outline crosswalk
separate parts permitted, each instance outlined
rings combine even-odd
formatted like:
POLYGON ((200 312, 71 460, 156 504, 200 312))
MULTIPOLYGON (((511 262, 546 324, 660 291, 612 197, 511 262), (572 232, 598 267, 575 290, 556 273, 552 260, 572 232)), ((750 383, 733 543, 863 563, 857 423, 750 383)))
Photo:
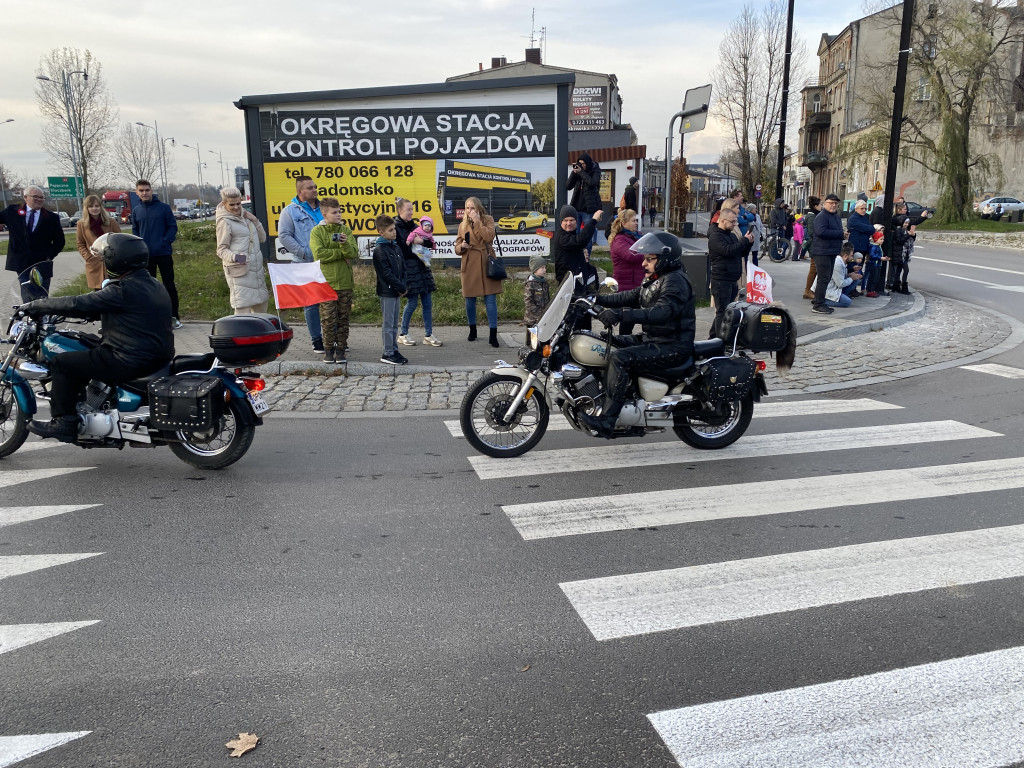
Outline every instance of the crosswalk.
MULTIPOLYGON (((847 400, 798 400, 755 406, 755 421, 771 418, 772 434, 750 434, 724 450, 699 452, 669 439, 610 444, 577 435, 559 438, 576 442, 575 446, 540 449, 508 461, 468 453, 471 468, 482 482, 672 465, 748 460, 754 457, 834 452, 839 468, 851 452, 896 446, 903 453, 942 442, 965 446, 962 462, 894 467, 892 451, 883 466, 830 474, 825 495, 819 478, 802 477, 506 504, 501 508, 524 542, 572 547, 579 537, 622 531, 729 522, 730 528, 780 515, 941 498, 970 509, 977 494, 1024 489, 1024 456, 973 461, 974 444, 985 451, 1007 443, 1002 433, 949 419, 909 421, 894 404, 864 398, 847 400), (785 431, 786 418, 825 415, 840 426, 829 429, 785 431), (873 410, 890 412, 885 426, 859 426, 860 416, 873 410)), ((1024 646, 815 685, 647 713, 647 720, 681 766, 803 768, 837 766, 999 766, 1024 761, 1024 646)), ((963 519, 964 530, 790 551, 701 564, 679 562, 658 570, 608 574, 558 583, 567 602, 596 641, 605 643, 800 612, 813 621, 813 611, 902 596, 904 602, 928 591, 1024 577, 1024 524, 972 530, 969 516, 963 519)), ((1007 377, 1001 366, 964 366, 979 373, 1007 377)), ((450 435, 459 436, 457 421, 444 423, 450 435)), ((556 430, 563 419, 551 415, 556 430)))
MULTIPOLYGON (((0 665, 14 652, 26 653, 26 648, 62 635, 75 634, 99 623, 97 619, 71 621, 0 624, 0 665)), ((75 730, 62 732, 5 734, 0 730, 0 768, 5 768, 88 736, 92 731, 75 730)), ((56 567, 72 567, 75 563, 102 556, 103 552, 5 554, 0 557, 0 582, 10 578, 28 578, 35 572, 56 567)), ((62 504, 57 505, 17 506, 0 507, 0 528, 30 524, 48 518, 85 511, 100 506, 96 504, 62 504)), ((49 467, 38 469, 11 469, 9 460, 5 460, 6 465, 0 471, 0 489, 89 471, 93 467, 49 467)), ((19 453, 40 451, 61 446, 51 441, 30 441, 20 449, 19 453)), ((41 486, 33 486, 32 498, 38 498, 41 486)), ((8 710, 18 702, 4 702, 8 710)), ((0 617, 4 612, 4 606, 0 601, 0 617)), ((62 452, 57 449, 52 455, 60 456, 62 452)))

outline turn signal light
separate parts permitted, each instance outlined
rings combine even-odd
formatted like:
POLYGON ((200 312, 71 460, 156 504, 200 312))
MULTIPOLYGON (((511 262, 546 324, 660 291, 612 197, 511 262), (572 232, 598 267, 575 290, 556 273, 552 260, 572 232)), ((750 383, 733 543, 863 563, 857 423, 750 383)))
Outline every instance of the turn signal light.
POLYGON ((767 365, 766 361, 760 360, 756 360, 756 368, 757 372, 762 372, 767 369, 767 365))
POLYGON ((256 392, 264 390, 266 386, 266 382, 262 378, 254 379, 249 379, 247 378, 242 380, 247 389, 252 392, 256 392))
POLYGON ((542 352, 542 357, 546 358, 550 357, 551 353, 551 344, 546 344, 542 346, 541 354, 542 352))

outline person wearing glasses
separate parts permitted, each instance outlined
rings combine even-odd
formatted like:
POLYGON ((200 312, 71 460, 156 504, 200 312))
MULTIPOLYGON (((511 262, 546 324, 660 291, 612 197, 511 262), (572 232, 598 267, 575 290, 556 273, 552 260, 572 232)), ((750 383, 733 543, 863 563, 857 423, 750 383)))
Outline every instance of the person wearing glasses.
POLYGON ((10 233, 5 270, 17 273, 23 303, 47 296, 53 272, 52 261, 65 247, 65 235, 58 216, 43 207, 44 193, 39 186, 30 186, 26 189, 23 203, 10 205, 0 213, 0 222, 6 226, 10 233), (31 279, 32 267, 37 268, 41 281, 38 285, 31 279))
POLYGON ((843 223, 838 213, 840 198, 834 194, 830 194, 825 198, 823 210, 815 216, 813 223, 813 240, 811 248, 811 256, 815 266, 817 277, 814 287, 814 297, 812 301, 812 312, 823 314, 832 314, 833 308, 825 304, 826 290, 830 282, 823 277, 832 274, 835 259, 840 253, 845 237, 843 223))
POLYGON ((753 246, 754 232, 750 228, 744 236, 737 238, 734 232, 738 226, 737 209, 722 207, 717 224, 709 229, 710 279, 711 294, 714 300, 716 312, 708 338, 716 338, 727 306, 737 299, 738 292, 738 282, 743 272, 745 261, 753 246))

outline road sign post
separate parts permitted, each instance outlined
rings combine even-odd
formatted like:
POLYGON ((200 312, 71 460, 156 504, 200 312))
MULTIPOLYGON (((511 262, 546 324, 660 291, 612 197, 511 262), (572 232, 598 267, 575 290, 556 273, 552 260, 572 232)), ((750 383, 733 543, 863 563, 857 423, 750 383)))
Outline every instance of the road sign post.
POLYGON ((671 117, 669 124, 668 135, 666 141, 666 175, 665 214, 665 229, 671 231, 672 148, 672 139, 673 127, 677 118, 685 121, 681 130, 681 134, 703 130, 706 124, 712 88, 712 84, 688 90, 685 95, 683 109, 671 117))

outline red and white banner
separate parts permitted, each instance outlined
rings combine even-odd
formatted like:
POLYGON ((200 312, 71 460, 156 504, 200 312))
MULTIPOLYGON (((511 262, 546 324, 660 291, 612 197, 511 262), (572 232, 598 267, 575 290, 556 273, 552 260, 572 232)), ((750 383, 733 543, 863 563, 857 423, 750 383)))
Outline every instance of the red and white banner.
POLYGON ((337 300, 337 294, 329 285, 324 277, 318 261, 286 264, 267 264, 274 292, 275 302, 278 309, 306 307, 323 302, 337 300))
POLYGON ((772 292, 772 285, 773 281, 769 274, 763 269, 758 266, 748 265, 748 280, 746 292, 746 302, 754 304, 761 304, 766 305, 773 303, 772 292))

